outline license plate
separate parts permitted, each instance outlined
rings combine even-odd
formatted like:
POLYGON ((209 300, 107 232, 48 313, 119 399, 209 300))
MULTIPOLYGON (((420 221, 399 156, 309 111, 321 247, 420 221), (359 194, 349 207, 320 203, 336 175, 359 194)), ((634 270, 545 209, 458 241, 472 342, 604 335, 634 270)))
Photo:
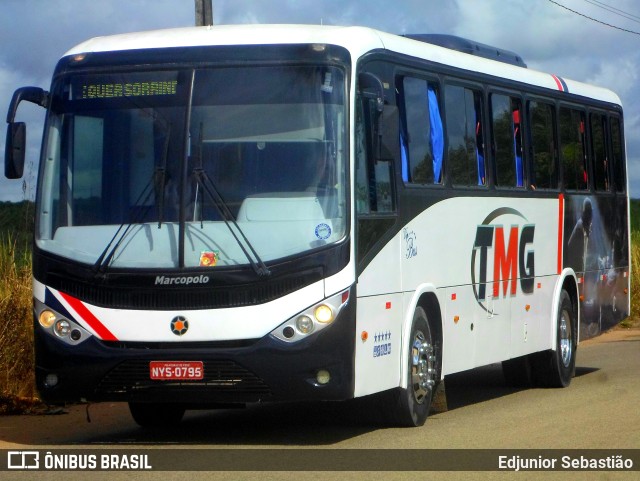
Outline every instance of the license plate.
POLYGON ((203 361, 150 361, 150 380, 201 380, 204 376, 203 361))

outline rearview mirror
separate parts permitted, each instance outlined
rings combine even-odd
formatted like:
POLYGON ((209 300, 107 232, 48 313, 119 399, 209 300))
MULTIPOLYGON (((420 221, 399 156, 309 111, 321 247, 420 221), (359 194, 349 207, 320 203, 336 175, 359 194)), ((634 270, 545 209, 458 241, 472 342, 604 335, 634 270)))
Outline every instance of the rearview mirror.
POLYGON ((10 103, 7 115, 7 124, 8 122, 5 150, 5 176, 9 179, 20 179, 23 175, 26 144, 26 125, 22 122, 15 122, 15 116, 19 105, 21 101, 27 101, 46 108, 49 103, 49 93, 38 87, 22 87, 17 89, 14 93, 10 103))
POLYGON ((18 179, 22 177, 24 168, 26 141, 26 126, 24 122, 10 122, 7 127, 7 133, 5 149, 5 176, 9 179, 18 179))

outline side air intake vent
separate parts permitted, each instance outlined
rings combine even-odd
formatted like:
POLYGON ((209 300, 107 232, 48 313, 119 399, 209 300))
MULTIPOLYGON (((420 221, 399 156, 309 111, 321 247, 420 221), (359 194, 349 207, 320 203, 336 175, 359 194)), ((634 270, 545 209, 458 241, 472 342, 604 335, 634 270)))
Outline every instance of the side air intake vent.
POLYGON ((405 34, 404 37, 462 52, 465 53, 522 67, 527 69, 527 66, 520 56, 513 52, 473 41, 460 37, 450 35, 438 34, 405 34))

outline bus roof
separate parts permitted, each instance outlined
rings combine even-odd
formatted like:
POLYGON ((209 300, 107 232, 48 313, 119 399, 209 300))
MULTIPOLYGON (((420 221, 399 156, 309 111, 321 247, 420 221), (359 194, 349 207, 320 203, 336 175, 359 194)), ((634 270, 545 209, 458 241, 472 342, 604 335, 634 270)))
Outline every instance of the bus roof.
POLYGON ((123 34, 93 38, 78 45, 67 52, 65 56, 83 53, 128 50, 195 46, 324 43, 342 46, 348 50, 354 60, 370 51, 382 49, 435 62, 441 64, 559 91, 566 92, 620 105, 620 97, 610 90, 509 64, 488 59, 417 40, 364 27, 319 26, 315 25, 222 25, 199 27, 190 27, 123 34))

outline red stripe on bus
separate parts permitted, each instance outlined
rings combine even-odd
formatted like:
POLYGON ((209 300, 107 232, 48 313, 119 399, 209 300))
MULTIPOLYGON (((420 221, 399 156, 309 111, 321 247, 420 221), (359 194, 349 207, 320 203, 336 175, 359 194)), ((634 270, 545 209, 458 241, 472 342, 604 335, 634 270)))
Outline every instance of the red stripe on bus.
POLYGON ((65 293, 59 292, 60 294, 76 312, 94 331, 102 340, 113 341, 119 340, 97 319, 81 301, 65 293))
POLYGON ((559 275, 562 271, 563 263, 563 244, 564 222, 564 198, 563 194, 559 194, 558 217, 558 233, 557 256, 557 272, 559 275))
POLYGON ((562 84, 557 76, 553 74, 551 74, 551 75, 555 81, 559 91, 564 91, 562 84))

